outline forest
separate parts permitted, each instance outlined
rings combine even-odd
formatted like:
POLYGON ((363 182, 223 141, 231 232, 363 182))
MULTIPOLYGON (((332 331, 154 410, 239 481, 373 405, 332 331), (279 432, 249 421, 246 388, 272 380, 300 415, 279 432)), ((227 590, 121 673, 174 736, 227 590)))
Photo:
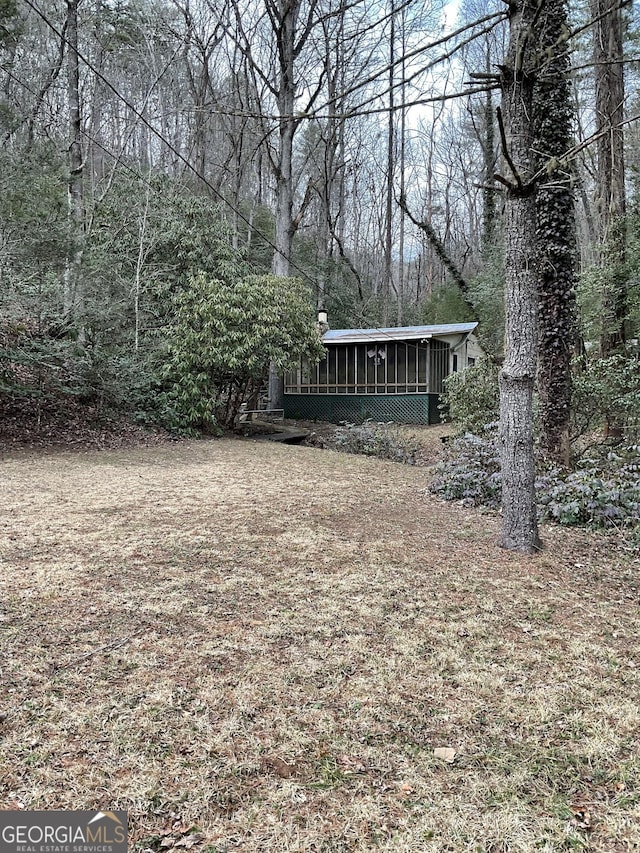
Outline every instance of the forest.
MULTIPOLYGON (((0 611, 0 818, 2 851, 24 852, 17 833, 51 819, 125 832, 131 853, 620 853, 640 849, 640 187, 637 10, 626 0, 40 0, 0 0, 0 611), (334 331, 451 323, 474 325, 486 357, 445 379, 441 424, 313 424, 317 442, 297 446, 227 431, 237 407, 292 366, 320 358, 319 309, 334 331), (323 443, 323 426, 341 446, 323 443)), ((388 378, 390 358, 362 348, 388 378)))
POLYGON ((597 429, 606 437, 635 440, 640 416, 638 381, 639 265, 637 23, 632 3, 604 0, 425 3, 414 0, 121 0, 0 0, 0 293, 0 396, 3 420, 41 419, 51 406, 85 404, 98 418, 119 414, 180 433, 215 428, 220 398, 253 393, 268 363, 284 369, 292 351, 318 357, 313 325, 317 307, 327 311, 332 327, 358 328, 477 320, 487 360, 467 382, 451 382, 449 404, 463 420, 496 421, 499 386, 505 519, 504 545, 527 549, 536 548, 534 432, 545 458, 567 468, 584 436, 597 429), (242 315, 244 333, 225 335, 242 315))

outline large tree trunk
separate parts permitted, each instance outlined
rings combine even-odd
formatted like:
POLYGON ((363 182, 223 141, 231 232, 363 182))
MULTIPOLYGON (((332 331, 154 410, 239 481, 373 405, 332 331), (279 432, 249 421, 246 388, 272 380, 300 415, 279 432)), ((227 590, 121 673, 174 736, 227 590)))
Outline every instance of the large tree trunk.
MULTIPOLYGON (((493 92, 489 87, 486 92, 483 114, 483 130, 482 151, 484 163, 483 174, 482 242, 482 251, 486 261, 489 257, 491 252, 495 248, 498 217, 496 198, 495 171, 496 161, 495 126, 493 92)), ((485 73, 490 74, 492 69, 490 42, 487 38, 485 73)))
MULTIPOLYGON (((295 129, 292 118, 281 120, 280 145, 280 155, 276 178, 275 244, 272 268, 275 275, 287 277, 289 273, 294 230, 293 225, 293 187, 292 164, 293 138, 295 129)), ((289 109, 293 110, 293 98, 289 109)))
POLYGON ((67 17, 66 26, 68 46, 68 73, 67 86, 69 117, 69 158, 68 203, 69 244, 64 276, 64 312, 66 321, 74 324, 81 310, 82 301, 81 282, 81 271, 84 248, 83 169, 79 74, 78 41, 78 0, 67 0, 67 17))
POLYGON ((572 147, 572 116, 569 75, 570 62, 561 37, 568 29, 566 0, 548 0, 540 17, 541 38, 539 46, 549 52, 535 83, 534 108, 536 137, 534 147, 538 154, 537 166, 547 166, 545 178, 540 180, 536 192, 538 260, 539 341, 538 354, 538 396, 542 446, 547 457, 558 464, 568 466, 570 459, 569 435, 571 400, 571 362, 576 336, 575 301, 576 227, 570 168, 559 159, 572 147))
POLYGON ((612 8, 609 0, 591 0, 592 14, 594 18, 593 47, 596 105, 596 131, 599 135, 597 146, 597 188, 600 229, 601 263, 608 268, 603 284, 601 349, 604 357, 623 348, 625 341, 625 319, 627 311, 626 279, 622 270, 626 255, 626 236, 623 220, 626 211, 623 120, 624 114, 623 13, 620 6, 612 8))
POLYGON ((395 166, 396 157, 395 152, 395 100, 394 93, 395 71, 395 1, 391 0, 389 48, 389 109, 387 127, 387 164, 384 231, 384 286, 382 296, 382 325, 386 327, 389 322, 389 305, 393 288, 393 266, 392 262, 393 248, 393 210, 395 166))
MULTIPOLYGON (((276 172, 275 247, 272 264, 273 273, 278 276, 287 277, 290 271, 290 262, 293 239, 293 187, 292 164, 293 140, 295 129, 292 116, 293 112, 293 95, 290 100, 290 107, 285 106, 289 103, 289 98, 282 98, 280 105, 281 117, 279 161, 276 172)), ((268 405, 270 409, 282 409, 284 404, 284 386, 283 377, 272 363, 269 369, 268 392, 268 405)))
POLYGON ((539 548, 534 486, 535 470, 532 405, 536 368, 537 334, 537 317, 535 223, 535 188, 530 182, 532 175, 532 115, 533 99, 532 54, 536 44, 534 29, 535 3, 530 0, 521 0, 510 6, 510 39, 508 56, 502 70, 502 99, 505 124, 506 149, 505 154, 511 172, 507 194, 505 216, 506 249, 505 260, 505 360, 500 375, 500 433, 503 493, 503 524, 501 545, 506 548, 530 553, 539 548))
MULTIPOLYGON (((269 0, 271 21, 277 37, 279 65, 279 75, 277 96, 279 119, 279 146, 275 165, 276 191, 275 234, 275 247, 272 264, 273 274, 285 277, 289 276, 292 245, 296 226, 293 213, 294 189, 293 164, 293 143, 297 126, 294 111, 297 82, 295 78, 296 34, 297 19, 300 8, 299 0, 269 0)), ((282 408, 284 388, 283 379, 272 364, 269 371, 269 408, 282 408)))

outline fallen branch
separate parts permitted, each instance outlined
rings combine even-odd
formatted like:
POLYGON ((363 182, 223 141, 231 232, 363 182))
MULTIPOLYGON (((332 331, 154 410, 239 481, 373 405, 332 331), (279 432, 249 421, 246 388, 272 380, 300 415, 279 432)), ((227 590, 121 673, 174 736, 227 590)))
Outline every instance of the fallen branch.
POLYGON ((147 628, 141 628, 127 637, 119 638, 71 660, 61 664, 55 663, 51 663, 52 671, 54 672, 71 667, 84 662, 94 656, 123 646, 130 642, 131 640, 145 632, 147 628))

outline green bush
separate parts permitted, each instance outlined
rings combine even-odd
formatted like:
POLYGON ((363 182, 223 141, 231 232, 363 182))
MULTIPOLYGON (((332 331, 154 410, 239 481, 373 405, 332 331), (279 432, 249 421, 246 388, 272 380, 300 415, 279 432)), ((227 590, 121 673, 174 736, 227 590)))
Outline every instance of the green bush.
POLYGON ((441 398, 441 408, 455 424, 458 432, 480 434, 499 417, 498 367, 487 359, 480 359, 477 364, 461 372, 451 374, 444 380, 444 392, 441 398))
MULTIPOLYGON (((539 517, 565 525, 582 525, 600 529, 623 528, 632 531, 634 538, 640 534, 640 445, 634 444, 595 454, 584 460, 576 470, 568 471, 546 466, 542 458, 538 458, 538 475, 536 479, 537 504, 539 517)), ((469 506, 483 505, 495 509, 501 506, 502 484, 498 447, 495 437, 467 435, 454 441, 447 460, 439 466, 429 490, 447 500, 458 500, 469 506)))
POLYGON ((63 394, 79 395, 82 391, 77 367, 78 345, 72 338, 51 336, 47 328, 41 328, 37 322, 27 318, 26 320, 0 321, 0 393, 13 398, 45 398, 63 394))
POLYGON ((604 426, 608 431, 614 426, 620 428, 628 434, 634 435, 640 427, 640 360, 635 356, 617 354, 604 358, 600 358, 590 361, 585 369, 575 371, 573 393, 573 426, 574 438, 604 426))
POLYGON ((640 482, 638 475, 640 468, 640 457, 637 447, 623 449, 623 454, 610 457, 605 465, 598 465, 592 460, 584 467, 565 475, 557 471, 543 472, 537 481, 539 512, 541 516, 565 525, 586 525, 598 528, 609 528, 614 527, 637 528, 640 524, 640 482))
POLYGON ((170 387, 165 402, 183 428, 212 432, 219 426, 232 427, 243 402, 258 391, 267 378, 270 363, 281 372, 293 366, 301 356, 315 363, 324 352, 315 323, 315 316, 307 289, 300 280, 271 276, 249 276, 230 284, 201 274, 190 281, 190 286, 177 295, 175 322, 169 331, 169 359, 164 373, 170 387))
MULTIPOLYGON (((585 368, 581 361, 574 364, 572 414, 572 440, 601 428, 621 427, 627 437, 636 438, 640 429, 640 360, 636 356, 618 355, 590 360, 585 368)), ((472 433, 480 436, 499 419, 499 405, 498 366, 483 358, 474 366, 462 372, 453 374, 445 379, 441 407, 456 426, 458 434, 472 433)))
POLYGON ((486 506, 497 510, 501 504, 502 484, 499 453, 495 437, 487 435, 481 437, 469 433, 455 439, 448 452, 447 459, 436 468, 436 474, 430 485, 430 491, 447 500, 458 500, 469 506, 486 506))

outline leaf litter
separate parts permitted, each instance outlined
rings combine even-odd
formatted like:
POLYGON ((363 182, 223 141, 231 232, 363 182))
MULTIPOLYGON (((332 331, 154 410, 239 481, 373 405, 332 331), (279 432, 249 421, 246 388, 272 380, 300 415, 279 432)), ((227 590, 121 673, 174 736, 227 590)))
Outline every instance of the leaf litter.
POLYGON ((128 809, 132 851, 178 849, 201 851, 442 851, 587 849, 604 853, 640 848, 638 563, 600 537, 551 527, 543 529, 546 551, 532 559, 497 549, 499 518, 425 496, 428 469, 304 448, 249 441, 222 440, 100 452, 19 455, 4 460, 0 571, 3 705, 0 709, 0 808, 128 809))

